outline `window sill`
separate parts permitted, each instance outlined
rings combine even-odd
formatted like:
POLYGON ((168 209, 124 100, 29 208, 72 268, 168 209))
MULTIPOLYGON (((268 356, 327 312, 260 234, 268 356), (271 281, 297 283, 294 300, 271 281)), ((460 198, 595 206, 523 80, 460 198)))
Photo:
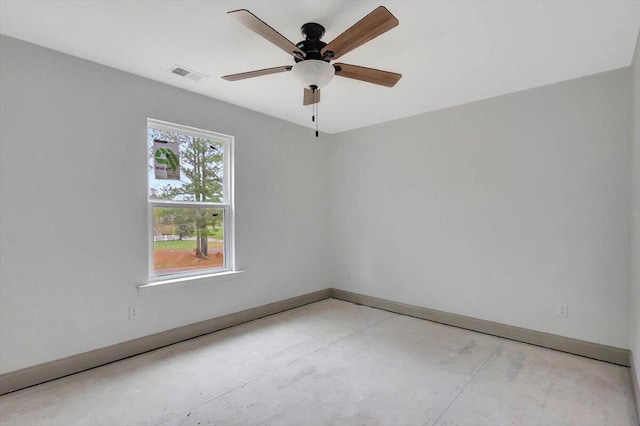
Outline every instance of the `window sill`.
POLYGON ((226 271, 222 272, 195 276, 190 276, 164 280, 155 281, 144 284, 138 286, 138 291, 139 295, 154 293, 165 290, 184 287, 188 285, 196 284, 205 280, 211 280, 216 281, 226 279, 230 279, 244 272, 245 271, 226 271))

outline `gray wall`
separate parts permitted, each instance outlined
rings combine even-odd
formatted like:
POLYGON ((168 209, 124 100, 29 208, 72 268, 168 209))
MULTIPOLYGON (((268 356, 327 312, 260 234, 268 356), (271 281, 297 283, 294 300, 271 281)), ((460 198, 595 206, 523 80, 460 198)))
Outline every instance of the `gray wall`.
MULTIPOLYGON (((0 373, 6 372, 331 286, 384 298, 626 348, 630 337, 638 361, 638 262, 630 262, 630 192, 634 197, 634 258, 639 259, 639 125, 634 124, 635 187, 631 188, 631 69, 622 69, 315 140, 308 129, 10 38, 0 38, 0 373), (235 135, 236 141, 237 261, 246 272, 230 280, 197 282, 189 286, 138 296, 136 287, 147 280, 146 119, 150 117, 235 135), (627 308, 631 263, 633 269, 632 321, 627 308), (557 304, 569 303, 569 319, 554 316, 557 304), (128 321, 128 306, 140 306, 140 320, 128 321)), ((638 121, 638 56, 633 69, 635 117, 638 121)))
MULTIPOLYGON (((640 381, 640 34, 639 32, 632 66, 633 92, 632 109, 633 113, 631 141, 632 149, 633 174, 632 185, 632 201, 633 205, 632 222, 632 258, 630 310, 630 346, 634 355, 635 369, 640 381)), ((636 395, 638 402, 638 410, 640 410, 640 395, 636 395)), ((640 382, 637 386, 640 390, 640 382)))
POLYGON ((392 300, 624 348, 629 346, 630 195, 630 70, 625 68, 340 134, 336 136, 332 153, 331 192, 335 287, 392 300), (555 316, 557 305, 569 304, 569 318, 555 316))
POLYGON ((325 138, 314 139, 312 131, 260 114, 3 36, 0 40, 0 232, 0 374, 221 315, 326 288, 327 249, 328 149, 325 138), (138 297, 137 286, 147 281, 146 121, 148 117, 235 135, 236 141, 237 263, 246 273, 225 281, 202 280, 187 287, 138 297), (128 306, 138 305, 142 316, 136 321, 128 320, 128 306))

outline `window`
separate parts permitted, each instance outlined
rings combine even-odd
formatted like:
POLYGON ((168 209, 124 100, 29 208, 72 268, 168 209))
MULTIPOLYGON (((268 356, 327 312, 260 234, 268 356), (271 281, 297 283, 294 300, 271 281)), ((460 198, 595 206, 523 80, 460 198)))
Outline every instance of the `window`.
POLYGON ((148 119, 148 192, 150 235, 150 251, 149 274, 152 279, 205 274, 234 270, 233 233, 232 170, 233 137, 209 131, 148 119))

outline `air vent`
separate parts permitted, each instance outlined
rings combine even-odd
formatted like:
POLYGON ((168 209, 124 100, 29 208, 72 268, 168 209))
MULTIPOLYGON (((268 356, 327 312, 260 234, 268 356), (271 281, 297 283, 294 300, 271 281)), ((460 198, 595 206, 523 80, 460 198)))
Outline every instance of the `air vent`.
POLYGON ((194 81, 198 81, 204 78, 208 78, 208 76, 204 74, 194 71, 178 65, 175 65, 169 69, 169 73, 170 72, 179 76, 188 78, 194 81))
POLYGON ((190 72, 182 68, 177 67, 172 70, 172 72, 175 74, 179 75, 183 77, 188 75, 189 73, 190 72))

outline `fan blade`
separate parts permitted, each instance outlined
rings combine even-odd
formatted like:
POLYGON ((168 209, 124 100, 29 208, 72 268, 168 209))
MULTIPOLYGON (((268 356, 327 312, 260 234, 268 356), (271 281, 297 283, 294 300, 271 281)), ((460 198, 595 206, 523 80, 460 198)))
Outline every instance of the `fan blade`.
POLYGON ((316 89, 315 92, 309 89, 305 88, 304 90, 303 105, 309 105, 317 103, 321 102, 320 101, 320 89, 316 89))
POLYGON ((341 63, 332 64, 336 70, 335 75, 380 85, 388 87, 392 87, 399 81, 403 74, 400 74, 376 69, 364 67, 341 63))
POLYGON ((333 60, 345 54, 393 28, 399 24, 398 19, 394 16, 383 6, 380 6, 351 27, 345 31, 323 48, 321 52, 323 55, 328 51, 334 52, 333 60))
POLYGON ((256 33, 282 49, 292 55, 297 53, 304 57, 305 55, 298 47, 274 29, 247 10, 245 9, 241 9, 228 12, 228 15, 235 19, 242 24, 256 33))
POLYGON ((276 67, 258 70, 247 72, 229 75, 223 76, 220 78, 230 81, 235 81, 240 80, 272 74, 289 71, 291 72, 292 66, 280 66, 276 67))

